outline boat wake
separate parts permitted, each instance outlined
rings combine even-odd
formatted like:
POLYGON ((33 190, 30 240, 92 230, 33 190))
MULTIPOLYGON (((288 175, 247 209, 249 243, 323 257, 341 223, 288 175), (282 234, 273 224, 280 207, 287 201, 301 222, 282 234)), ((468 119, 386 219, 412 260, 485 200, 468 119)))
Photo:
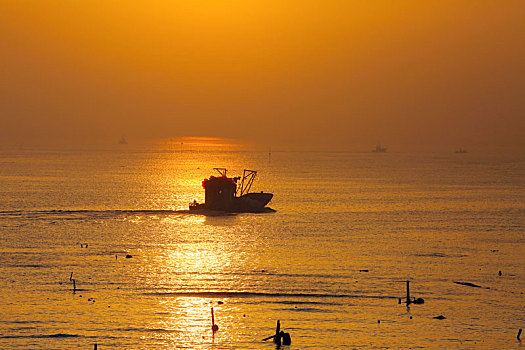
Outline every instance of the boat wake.
MULTIPOLYGON (((38 220, 72 220, 95 219, 126 218, 143 216, 148 217, 167 217, 187 215, 224 216, 237 215, 234 213, 230 213, 222 211, 204 210, 191 211, 189 210, 162 210, 154 209, 116 210, 74 210, 58 209, 56 210, 22 210, 0 211, 0 219, 15 219, 38 220)), ((267 207, 261 213, 271 213, 276 211, 267 207)))

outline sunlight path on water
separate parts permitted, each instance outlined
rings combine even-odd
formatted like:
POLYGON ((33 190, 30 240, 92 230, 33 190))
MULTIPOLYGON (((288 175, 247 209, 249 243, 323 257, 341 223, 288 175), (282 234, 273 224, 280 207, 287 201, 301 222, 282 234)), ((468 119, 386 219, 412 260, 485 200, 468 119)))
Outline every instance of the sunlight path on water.
POLYGON ((452 154, 433 158, 425 155, 273 152, 270 162, 267 153, 224 150, 196 150, 186 149, 143 152, 71 153, 20 153, 3 155, 13 163, 0 170, 0 189, 3 206, 0 211, 0 348, 25 349, 86 349, 98 343, 100 347, 164 349, 181 348, 248 349, 275 348, 261 339, 272 335, 277 319, 292 336, 292 349, 395 348, 517 348, 516 333, 525 321, 522 314, 524 279, 523 198, 524 160, 471 154, 459 159, 452 154), (196 215, 188 211, 189 202, 204 199, 201 181, 213 174, 213 167, 227 167, 235 175, 246 168, 260 171, 253 191, 269 191, 276 195, 269 205, 277 211, 270 214, 196 215), (412 295, 426 299, 424 305, 401 306, 397 300, 405 295, 405 280, 411 280, 412 295), (211 306, 220 330, 213 337, 211 329, 211 306), (482 288, 453 282, 470 282, 482 288), (77 282, 75 293, 70 276, 77 282))

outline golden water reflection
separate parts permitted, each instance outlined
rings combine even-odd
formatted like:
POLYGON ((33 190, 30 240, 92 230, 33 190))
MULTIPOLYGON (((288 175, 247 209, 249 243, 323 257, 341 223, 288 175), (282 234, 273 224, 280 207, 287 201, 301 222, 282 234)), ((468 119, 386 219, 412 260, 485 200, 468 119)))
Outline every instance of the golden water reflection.
POLYGON ((143 180, 145 187, 150 194, 146 200, 150 202, 152 208, 164 209, 187 210, 190 202, 196 201, 204 202, 204 192, 201 185, 203 180, 211 175, 217 175, 213 168, 223 167, 227 168, 229 176, 240 175, 245 168, 258 168, 258 163, 249 152, 244 151, 251 149, 250 145, 235 139, 219 138, 211 138, 185 137, 179 138, 157 140, 153 146, 154 152, 144 159, 143 167, 137 172, 148 174, 148 177, 143 180))

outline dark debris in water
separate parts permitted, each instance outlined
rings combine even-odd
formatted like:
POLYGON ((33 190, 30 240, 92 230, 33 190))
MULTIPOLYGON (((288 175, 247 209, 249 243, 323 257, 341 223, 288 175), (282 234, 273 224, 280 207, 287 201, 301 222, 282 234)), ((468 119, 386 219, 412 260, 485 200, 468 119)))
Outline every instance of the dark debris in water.
POLYGON ((454 281, 455 284, 457 284, 471 287, 478 288, 491 289, 488 287, 483 287, 479 285, 470 282, 466 282, 454 281))
POLYGON ((465 254, 448 254, 437 252, 434 253, 429 253, 413 254, 413 256, 420 257, 424 257, 443 258, 460 258, 468 256, 465 254))

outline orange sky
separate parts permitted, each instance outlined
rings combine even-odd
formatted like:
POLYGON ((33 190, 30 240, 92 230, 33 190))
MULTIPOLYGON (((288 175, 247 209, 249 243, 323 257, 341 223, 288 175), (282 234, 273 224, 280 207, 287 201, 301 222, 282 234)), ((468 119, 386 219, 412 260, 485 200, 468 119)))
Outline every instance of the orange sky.
POLYGON ((243 1, 197 0, 191 1, 159 0, 147 1, 1 0, 0 8, 0 145, 96 145, 116 142, 124 133, 129 141, 147 138, 190 136, 245 138, 276 149, 289 147, 306 149, 369 150, 379 141, 393 150, 427 149, 448 151, 460 148, 525 151, 525 1, 400 1, 243 1))

